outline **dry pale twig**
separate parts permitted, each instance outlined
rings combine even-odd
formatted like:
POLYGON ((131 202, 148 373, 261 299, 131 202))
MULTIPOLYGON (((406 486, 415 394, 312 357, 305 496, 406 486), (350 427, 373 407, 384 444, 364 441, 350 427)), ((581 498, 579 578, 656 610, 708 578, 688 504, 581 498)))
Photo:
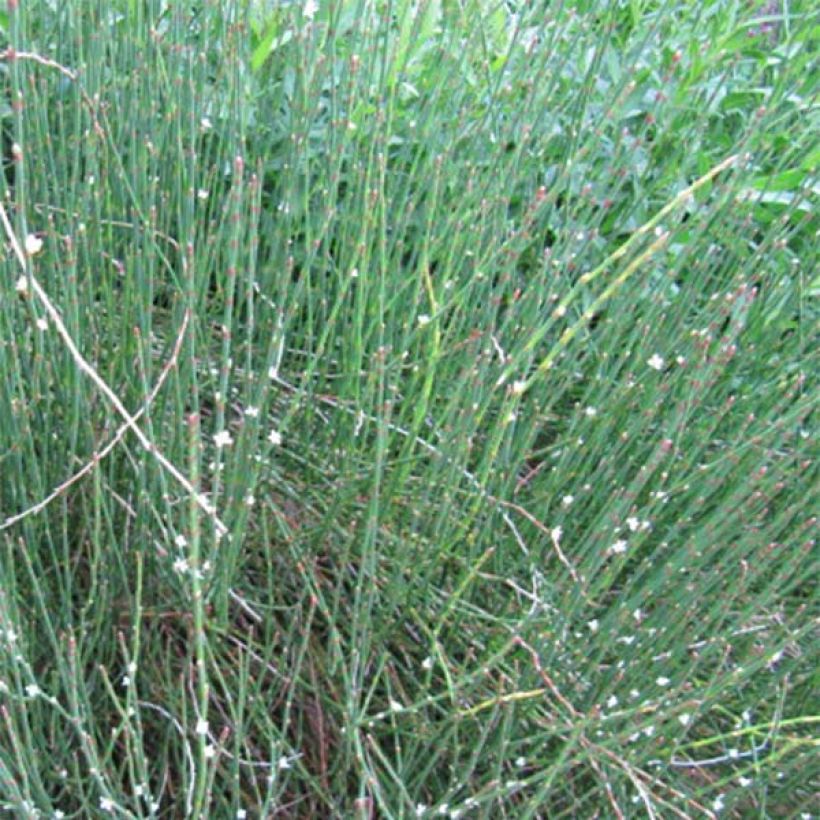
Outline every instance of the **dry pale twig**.
POLYGON ((60 314, 37 279, 30 270, 24 253, 9 220, 5 207, 0 202, 0 218, 18 261, 27 278, 28 283, 50 317, 57 331, 78 367, 87 375, 123 419, 128 429, 132 430, 145 450, 154 457, 163 468, 192 496, 199 507, 213 522, 218 534, 223 537, 228 532, 228 528, 220 519, 216 510, 203 494, 198 491, 184 474, 171 462, 165 456, 145 434, 123 405, 118 396, 80 352, 62 320, 60 314))
MULTIPOLYGON (((0 532, 18 523, 22 520, 41 511, 78 481, 94 469, 97 464, 108 455, 123 438, 130 426, 128 422, 120 426, 111 440, 101 449, 94 452, 88 462, 71 477, 60 484, 48 495, 40 501, 22 512, 7 518, 0 525, 0 532)), ((138 411, 131 417, 135 422, 144 414, 157 395, 170 372, 176 364, 184 336, 190 317, 190 312, 186 310, 171 356, 165 365, 154 387, 138 411)))

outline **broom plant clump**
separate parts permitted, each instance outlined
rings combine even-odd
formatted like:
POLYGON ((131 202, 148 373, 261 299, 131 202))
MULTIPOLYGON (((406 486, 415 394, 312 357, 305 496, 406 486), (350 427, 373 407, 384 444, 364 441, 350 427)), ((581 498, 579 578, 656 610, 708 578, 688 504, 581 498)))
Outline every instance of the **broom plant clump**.
POLYGON ((11 2, 1 16, 4 174, 0 176, 3 275, 0 297, 0 808, 13 817, 812 817, 817 783, 806 777, 817 746, 817 469, 814 422, 817 390, 817 10, 805 2, 395 0, 70 2, 11 2))

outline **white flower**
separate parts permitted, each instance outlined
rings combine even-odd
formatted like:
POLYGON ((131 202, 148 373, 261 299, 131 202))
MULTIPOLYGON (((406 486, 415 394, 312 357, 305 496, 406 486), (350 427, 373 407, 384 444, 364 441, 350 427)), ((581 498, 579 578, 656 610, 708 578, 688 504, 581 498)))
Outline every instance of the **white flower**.
POLYGON ((291 763, 288 757, 283 755, 279 759, 277 765, 278 769, 282 770, 291 769, 291 763))
POLYGON ((48 328, 48 320, 44 317, 40 317, 35 322, 36 326, 39 330, 45 332, 48 328))
POLYGON ((259 408, 255 406, 249 406, 245 408, 244 414, 250 418, 255 418, 259 416, 259 408))
POLYGON ((395 700, 390 699, 389 704, 391 711, 396 712, 402 711, 403 707, 401 703, 395 700))
POLYGON ((214 443, 216 447, 220 449, 230 445, 233 443, 233 438, 228 430, 223 430, 214 435, 214 443))
POLYGON ((246 817, 247 819, 247 811, 244 809, 238 809, 236 813, 236 819, 239 820, 245 820, 246 817))
POLYGON ((513 382, 510 389, 513 395, 521 395, 525 392, 527 383, 523 380, 519 380, 513 382))
POLYGON ((107 812, 111 812, 114 808, 114 802, 111 798, 107 797, 101 797, 99 804, 102 811, 107 812))
POLYGON ((183 548, 187 546, 187 540, 184 534, 178 534, 174 540, 175 545, 179 548, 183 548))
POLYGON ((272 445, 276 446, 280 446, 283 442, 283 438, 279 432, 275 430, 271 430, 268 436, 268 440, 272 445))
POLYGON ((26 253, 30 256, 33 256, 40 252, 43 246, 43 240, 33 234, 28 234, 25 238, 24 244, 26 253))
POLYGON ((308 20, 313 20, 318 9, 318 5, 316 0, 306 0, 302 10, 303 17, 308 20))
POLYGON ((428 314, 422 314, 417 317, 418 324, 421 327, 425 326, 431 322, 431 318, 428 314))
POLYGON ((587 623, 587 627, 588 627, 590 631, 594 633, 598 631, 599 627, 599 623, 598 619, 592 619, 587 623))
POLYGON ((200 126, 203 131, 209 131, 213 126, 212 121, 207 116, 203 116, 200 121, 200 126))
POLYGON ((197 198, 202 201, 208 200, 209 195, 209 189, 201 188, 197 190, 197 198))
POLYGON ((131 679, 128 675, 124 675, 121 680, 122 686, 127 688, 127 687, 131 685, 131 679))
POLYGON ((608 708, 613 708, 618 705, 618 698, 613 695, 608 699, 606 704, 608 708))
POLYGON ((276 380, 278 377, 278 368, 273 364, 268 370, 268 378, 271 380, 276 380))
POLYGON ((628 542, 622 539, 618 539, 609 548, 609 554, 622 554, 626 552, 628 546, 628 542))
POLYGON ((563 531, 561 526, 555 526, 550 532, 550 536, 554 543, 559 542, 562 536, 563 531))
POLYGON ((751 786, 754 780, 743 776, 738 777, 738 782, 740 786, 745 788, 751 786))
POLYGON ((200 718, 197 722, 195 729, 196 734, 203 736, 207 736, 209 732, 209 726, 208 721, 200 718))
POLYGON ((429 670, 433 668, 434 664, 434 660, 430 655, 423 660, 421 665, 425 670, 429 670))
POLYGON ((23 296, 27 294, 28 290, 28 278, 24 275, 19 277, 16 281, 15 286, 15 291, 19 294, 23 296))
POLYGON ((587 417, 595 417, 597 414, 597 409, 593 407, 590 406, 585 408, 584 412, 587 417))
POLYGON ((719 812, 723 810, 724 806, 724 795, 721 794, 716 797, 712 804, 712 807, 715 812, 719 812))
POLYGON ((184 558, 179 558, 174 561, 173 566, 174 571, 180 574, 186 573, 189 569, 188 561, 184 558))
POLYGON ((562 506, 566 507, 570 506, 574 501, 574 497, 570 494, 563 496, 562 501, 562 506))
POLYGON ((684 726, 688 726, 691 721, 691 717, 688 713, 684 713, 678 716, 678 721, 684 726))
POLYGON ((648 366, 655 370, 660 371, 664 369, 665 365, 665 361, 659 354, 655 353, 651 358, 647 360, 648 366))
POLYGON ((146 792, 146 786, 143 784, 139 784, 135 786, 134 791, 135 796, 142 797, 146 792))
POLYGON ((42 694, 42 690, 40 688, 36 683, 31 683, 33 684, 28 684, 25 688, 26 693, 29 697, 34 698, 42 694))
POLYGON ((656 683, 658 686, 665 687, 671 683, 670 679, 664 676, 660 676, 656 679, 656 683))
POLYGON ((204 755, 206 759, 212 759, 216 754, 216 748, 210 744, 205 747, 204 751, 204 755))

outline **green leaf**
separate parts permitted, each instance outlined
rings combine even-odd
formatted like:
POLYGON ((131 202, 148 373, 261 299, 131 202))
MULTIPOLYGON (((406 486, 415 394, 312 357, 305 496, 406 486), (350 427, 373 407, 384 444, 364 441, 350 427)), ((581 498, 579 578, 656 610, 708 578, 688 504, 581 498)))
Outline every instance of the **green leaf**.
POLYGON ((253 72, 258 72, 262 67, 270 55, 278 48, 290 41, 293 35, 291 30, 286 30, 281 36, 277 36, 280 29, 280 21, 277 15, 273 15, 267 23, 264 34, 254 49, 251 56, 251 68, 253 72))

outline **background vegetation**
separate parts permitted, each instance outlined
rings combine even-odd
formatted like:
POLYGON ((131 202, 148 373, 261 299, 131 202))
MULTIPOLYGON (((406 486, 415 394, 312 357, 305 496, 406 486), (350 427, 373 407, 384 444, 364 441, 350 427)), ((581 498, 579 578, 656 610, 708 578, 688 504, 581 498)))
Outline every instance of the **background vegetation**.
POLYGON ((817 367, 817 12, 806 2, 628 0, 504 3, 487 0, 325 0, 293 2, 10 2, 3 17, 4 59, 0 376, 0 806, 13 817, 586 817, 813 816, 817 713, 816 456, 813 422, 817 367))

